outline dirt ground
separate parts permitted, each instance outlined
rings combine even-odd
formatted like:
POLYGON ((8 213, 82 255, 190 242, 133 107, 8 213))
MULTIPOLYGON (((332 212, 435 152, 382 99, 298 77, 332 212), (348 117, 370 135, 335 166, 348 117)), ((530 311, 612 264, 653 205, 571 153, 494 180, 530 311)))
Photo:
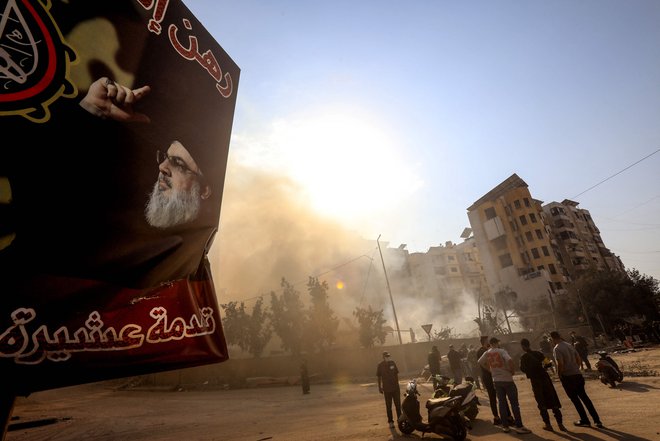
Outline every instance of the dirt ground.
MULTIPOLYGON (((17 400, 6 441, 40 440, 49 441, 97 440, 102 441, 189 441, 257 441, 274 440, 355 441, 420 439, 421 432, 406 436, 387 426, 383 400, 374 383, 351 384, 338 381, 333 384, 312 384, 310 395, 303 395, 299 386, 227 390, 193 390, 171 391, 119 390, 110 382, 84 385, 36 393, 17 400)), ((505 434, 491 423, 492 418, 485 393, 477 391, 482 403, 479 415, 468 435, 469 440, 502 440, 517 438, 533 441, 547 440, 630 441, 660 440, 660 346, 625 354, 613 354, 614 358, 630 373, 616 389, 610 389, 595 378, 588 379, 586 388, 605 425, 604 429, 574 427, 571 423, 578 418, 575 409, 557 380, 555 384, 562 403, 568 432, 544 432, 528 380, 518 374, 515 380, 518 387, 524 424, 534 432, 527 435, 505 434)), ((419 385, 422 398, 430 397, 431 386, 427 383, 419 385)), ((441 439, 435 434, 425 434, 425 439, 441 439)), ((407 379, 401 378, 403 388, 407 379)))

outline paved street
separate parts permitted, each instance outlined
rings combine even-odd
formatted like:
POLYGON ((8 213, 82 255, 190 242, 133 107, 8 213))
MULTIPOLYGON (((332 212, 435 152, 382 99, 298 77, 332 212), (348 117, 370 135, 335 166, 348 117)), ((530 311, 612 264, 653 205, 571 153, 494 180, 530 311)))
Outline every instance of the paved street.
MULTIPOLYGON (((111 441, 175 441, 248 441, 281 440, 340 441, 401 440, 421 438, 421 433, 405 436, 387 426, 383 401, 374 383, 348 384, 338 380, 336 384, 312 384, 310 395, 303 395, 299 387, 279 387, 231 390, 146 391, 142 390, 118 391, 107 382, 42 392, 18 400, 13 423, 42 422, 51 424, 9 431, 7 441, 39 440, 60 441, 88 440, 111 441)), ((611 389, 596 380, 587 381, 587 390, 600 413, 606 429, 572 427, 571 422, 577 419, 577 413, 558 382, 554 383, 562 402, 569 433, 549 433, 541 429, 542 424, 527 380, 516 375, 524 423, 534 432, 526 435, 505 434, 491 424, 491 417, 485 394, 478 392, 483 404, 473 430, 467 435, 470 440, 502 440, 519 438, 530 441, 549 440, 622 441, 660 440, 660 376, 631 377, 616 389, 611 389)), ((660 348, 615 357, 625 364, 637 362, 637 368, 660 366, 660 348)), ((419 387, 423 397, 430 396, 430 385, 424 383, 419 387)), ((437 435, 427 434, 424 439, 440 439, 437 435)))

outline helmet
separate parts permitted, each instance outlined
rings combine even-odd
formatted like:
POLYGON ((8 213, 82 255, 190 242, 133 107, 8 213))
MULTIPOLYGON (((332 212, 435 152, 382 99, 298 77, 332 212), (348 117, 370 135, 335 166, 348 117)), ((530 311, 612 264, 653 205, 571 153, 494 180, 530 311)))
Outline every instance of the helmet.
POLYGON ((406 395, 410 396, 411 395, 419 395, 419 391, 418 393, 417 388, 416 379, 411 379, 413 380, 409 381, 406 387, 406 395))

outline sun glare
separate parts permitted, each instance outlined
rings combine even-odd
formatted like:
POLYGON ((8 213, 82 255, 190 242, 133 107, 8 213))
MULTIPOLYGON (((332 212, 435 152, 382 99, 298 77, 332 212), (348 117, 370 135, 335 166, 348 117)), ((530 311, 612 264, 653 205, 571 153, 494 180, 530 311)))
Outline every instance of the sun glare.
POLYGON ((273 123, 272 131, 250 148, 254 156, 248 160, 288 176, 300 184, 314 209, 322 214, 350 224, 377 215, 389 206, 398 205, 421 185, 413 170, 414 164, 401 153, 401 147, 396 145, 393 134, 384 127, 380 127, 364 115, 333 112, 289 118, 273 123))

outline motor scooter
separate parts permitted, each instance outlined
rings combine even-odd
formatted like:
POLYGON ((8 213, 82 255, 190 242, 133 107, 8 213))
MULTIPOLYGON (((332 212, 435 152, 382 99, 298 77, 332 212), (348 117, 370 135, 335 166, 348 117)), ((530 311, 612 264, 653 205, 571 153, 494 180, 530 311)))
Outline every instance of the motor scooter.
MULTIPOLYGON (((451 378, 441 375, 435 376, 437 386, 433 394, 433 398, 448 397, 462 397, 460 413, 470 421, 475 420, 479 412, 478 406, 481 405, 476 394, 476 388, 473 377, 465 377, 465 381, 460 384, 449 385, 451 378)), ((471 423, 468 422, 468 428, 471 428, 471 423)))
POLYGON ((616 387, 616 382, 622 382, 623 378, 623 373, 616 362, 608 355, 606 351, 600 351, 598 353, 600 357, 596 363, 596 367, 600 375, 600 379, 603 384, 609 384, 612 388, 616 387))
POLYGON ((462 399, 461 397, 453 397, 431 398, 427 400, 425 406, 428 412, 427 422, 424 422, 420 411, 420 403, 418 399, 417 382, 413 378, 407 385, 402 404, 402 410, 401 415, 398 419, 398 427, 401 433, 408 435, 416 430, 425 433, 434 433, 443 436, 447 436, 452 438, 457 441, 463 441, 467 435, 467 428, 465 422, 465 418, 461 415, 460 410, 462 399))

